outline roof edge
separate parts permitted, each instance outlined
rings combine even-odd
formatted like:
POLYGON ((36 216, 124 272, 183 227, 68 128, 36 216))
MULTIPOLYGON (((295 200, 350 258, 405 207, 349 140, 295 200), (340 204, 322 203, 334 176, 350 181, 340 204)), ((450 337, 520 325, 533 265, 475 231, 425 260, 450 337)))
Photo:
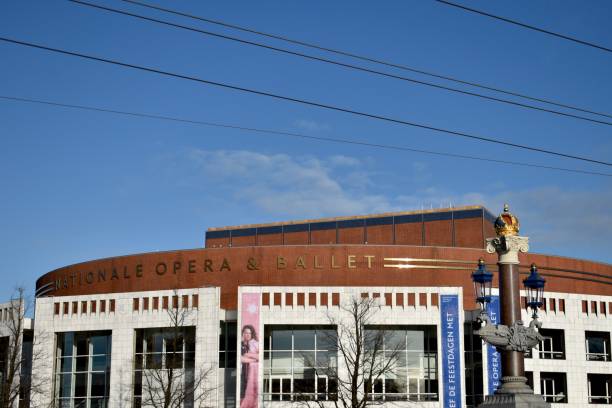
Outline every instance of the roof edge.
POLYGON ((255 228, 275 226, 290 225, 309 223, 327 222, 351 220, 365 219, 383 217, 408 215, 421 214, 426 214, 442 212, 471 210, 482 209, 487 213, 492 214, 488 209, 481 205, 473 205, 471 206, 465 206, 420 210, 393 212, 379 213, 366 215, 348 216, 332 217, 312 219, 294 220, 277 222, 253 224, 248 224, 219 227, 209 227, 206 231, 214 231, 235 230, 249 228, 255 228))

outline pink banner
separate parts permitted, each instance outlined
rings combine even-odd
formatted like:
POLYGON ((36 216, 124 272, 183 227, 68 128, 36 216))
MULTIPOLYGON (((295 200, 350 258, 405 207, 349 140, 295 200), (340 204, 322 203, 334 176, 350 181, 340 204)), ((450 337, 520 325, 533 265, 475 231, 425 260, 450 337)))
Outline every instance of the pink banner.
POLYGON ((241 328, 240 341, 241 351, 240 368, 241 372, 240 385, 240 408, 258 408, 258 378, 260 333, 258 333, 259 329, 260 313, 260 293, 242 293, 241 306, 241 328))

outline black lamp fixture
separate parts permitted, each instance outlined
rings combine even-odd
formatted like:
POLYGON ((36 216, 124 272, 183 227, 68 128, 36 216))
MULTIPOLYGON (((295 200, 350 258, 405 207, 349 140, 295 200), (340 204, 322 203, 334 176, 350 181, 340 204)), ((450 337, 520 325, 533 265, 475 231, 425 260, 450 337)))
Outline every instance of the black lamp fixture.
POLYGON ((545 279, 541 277, 538 273, 536 264, 532 264, 530 270, 530 274, 523 282, 527 296, 526 305, 533 311, 532 318, 537 319, 537 310, 543 306, 543 299, 545 283, 545 279))
POLYGON ((482 312, 486 313, 487 306, 491 301, 491 295, 493 275, 487 270, 484 259, 480 258, 478 262, 478 267, 471 275, 476 296, 476 302, 480 304, 482 312))

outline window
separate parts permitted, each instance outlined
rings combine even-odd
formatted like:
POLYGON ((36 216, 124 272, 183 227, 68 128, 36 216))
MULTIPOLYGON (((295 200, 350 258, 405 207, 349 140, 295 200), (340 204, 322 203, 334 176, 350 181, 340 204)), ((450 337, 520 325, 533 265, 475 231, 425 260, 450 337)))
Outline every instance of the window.
POLYGON ((398 401, 404 400, 417 401, 438 401, 437 360, 436 326, 391 326, 389 327, 372 327, 366 330, 366 335, 370 340, 383 330, 383 355, 385 359, 393 358, 397 361, 392 363, 393 371, 385 374, 371 384, 367 384, 373 400, 398 401))
POLYGON ((30 401, 30 389, 29 384, 31 380, 32 372, 33 348, 33 330, 23 330, 22 351, 22 361, 20 371, 19 408, 27 408, 31 406, 30 401))
POLYGON ((587 374, 588 388, 588 402, 594 404, 612 404, 612 375, 608 374, 587 374))
POLYGON ((264 399, 274 401, 335 400, 337 392, 337 328, 333 326, 271 326, 266 326, 263 340, 264 344, 264 399))
POLYGON ((169 328, 136 329, 134 376, 134 407, 139 407, 146 404, 142 402, 143 396, 152 395, 157 399, 163 391, 163 387, 167 385, 167 378, 171 378, 176 384, 177 389, 182 388, 187 396, 184 406, 192 406, 194 401, 189 401, 189 395, 193 400, 193 393, 188 390, 193 389, 195 373, 195 327, 173 327, 169 328))
POLYGON ((229 408, 234 408, 236 405, 236 383, 237 361, 237 321, 220 321, 219 352, 219 368, 223 368, 224 386, 224 407, 229 408))
POLYGON ((540 374, 541 393, 546 402, 557 403, 567 403, 567 392, 566 373, 542 372, 540 374))
POLYGON ((219 349, 219 368, 237 368, 237 322, 233 321, 221 321, 220 324, 219 349))
MULTIPOLYGON (((8 336, 4 337, 0 337, 0 384, 4 384, 7 368, 7 364, 9 344, 9 337, 8 336)), ((2 394, 2 389, 0 386, 0 397, 2 394)))
POLYGON ((564 335, 564 331, 559 329, 540 329, 539 332, 544 338, 539 345, 539 359, 565 359, 564 335))
MULTIPOLYGON (((474 326, 472 322, 464 323, 465 364, 466 392, 466 405, 470 407, 477 407, 484 401, 483 380, 482 341, 480 337, 474 333, 474 326)), ((501 380, 501 369, 498 367, 498 381, 501 380)))
POLYGON ((611 361, 610 350, 610 336, 609 332, 602 332, 589 331, 585 332, 586 354, 586 360, 605 361, 611 361))
POLYGON ((534 389, 533 382, 533 372, 529 371, 527 371, 525 372, 525 376, 527 379, 527 384, 532 390, 534 389))
POLYGON ((57 334, 57 344, 55 376, 55 401, 59 407, 77 407, 89 408, 107 407, 110 385, 111 343, 111 332, 107 331, 93 332, 69 332, 57 334))

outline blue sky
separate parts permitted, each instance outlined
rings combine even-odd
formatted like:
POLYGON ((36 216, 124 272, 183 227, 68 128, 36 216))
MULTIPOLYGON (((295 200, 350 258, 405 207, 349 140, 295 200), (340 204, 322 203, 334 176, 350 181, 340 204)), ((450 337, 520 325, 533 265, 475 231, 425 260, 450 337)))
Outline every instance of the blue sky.
MULTIPOLYGON (((612 262, 611 177, 598 177, 330 143, 322 143, 263 134, 0 100, 0 248, 2 285, 0 299, 8 297, 16 284, 32 288, 37 277, 54 268, 90 259, 148 251, 201 247, 207 227, 481 203, 497 214, 506 200, 522 221, 522 233, 531 237, 532 251, 612 262)), ((0 35, 256 89, 609 161, 612 153, 611 127, 494 103, 250 47, 108 13, 64 1, 19 1, 0 4, 0 35)), ((440 73, 604 112, 612 113, 611 54, 464 12, 431 1, 377 2, 285 2, 159 1, 166 7, 440 73)), ((7 44, 0 43, 0 94, 129 111, 340 138, 610 173, 607 167, 518 150, 193 83, 7 44)), ((612 43, 612 2, 548 1, 470 1, 470 6, 610 47, 612 43)), ((352 61, 113 1, 101 0, 102 4, 205 29, 353 63, 352 61)), ((358 62, 364 66, 424 80, 429 78, 358 62)))

